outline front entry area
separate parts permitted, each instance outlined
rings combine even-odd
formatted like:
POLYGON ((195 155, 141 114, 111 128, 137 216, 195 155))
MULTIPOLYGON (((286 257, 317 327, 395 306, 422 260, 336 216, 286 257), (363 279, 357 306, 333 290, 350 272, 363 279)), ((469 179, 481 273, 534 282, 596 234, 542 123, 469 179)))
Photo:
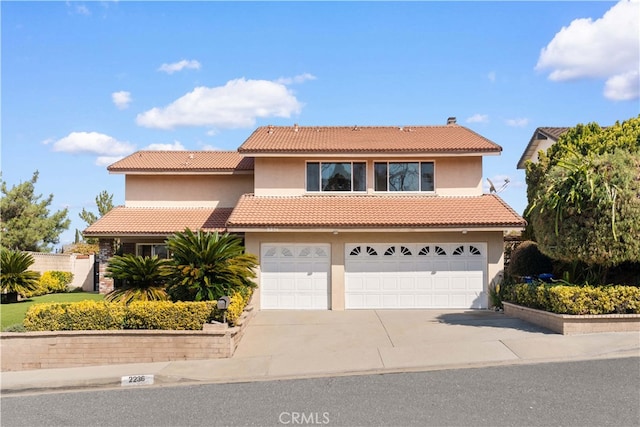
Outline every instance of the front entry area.
POLYGON ((329 306, 330 251, 330 244, 304 244, 266 243, 261 245, 261 256, 260 261, 261 309, 314 309, 327 310, 329 306))
POLYGON ((487 264, 487 243, 399 244, 377 244, 356 243, 345 245, 345 309, 400 309, 423 308, 487 308, 488 302, 484 287, 487 264))

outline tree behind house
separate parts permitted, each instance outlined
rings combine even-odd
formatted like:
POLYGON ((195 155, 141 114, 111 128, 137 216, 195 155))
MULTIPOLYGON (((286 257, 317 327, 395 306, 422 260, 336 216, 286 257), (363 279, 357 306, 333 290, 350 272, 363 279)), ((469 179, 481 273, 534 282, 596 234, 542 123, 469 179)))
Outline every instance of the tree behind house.
POLYGON ((70 221, 67 217, 68 209, 64 209, 51 214, 49 208, 53 200, 53 193, 44 199, 39 195, 35 195, 35 187, 40 173, 35 171, 30 181, 23 182, 8 189, 6 182, 1 182, 2 199, 0 201, 0 219, 2 234, 2 239, 0 243, 2 247, 25 251, 44 252, 51 252, 51 245, 59 243, 59 235, 70 226, 70 221))

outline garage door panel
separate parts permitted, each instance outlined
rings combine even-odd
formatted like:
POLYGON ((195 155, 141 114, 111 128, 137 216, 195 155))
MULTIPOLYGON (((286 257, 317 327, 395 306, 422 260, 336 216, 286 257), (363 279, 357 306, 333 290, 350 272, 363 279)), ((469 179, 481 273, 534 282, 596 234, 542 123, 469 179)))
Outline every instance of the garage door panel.
POLYGON ((260 281, 262 309, 327 309, 329 305, 329 294, 328 290, 330 265, 330 248, 328 244, 320 245, 298 244, 263 244, 261 250, 261 270, 260 281))
POLYGON ((457 308, 486 307, 486 296, 483 291, 486 273, 486 243, 460 244, 365 244, 346 244, 345 249, 345 296, 346 308, 457 308))

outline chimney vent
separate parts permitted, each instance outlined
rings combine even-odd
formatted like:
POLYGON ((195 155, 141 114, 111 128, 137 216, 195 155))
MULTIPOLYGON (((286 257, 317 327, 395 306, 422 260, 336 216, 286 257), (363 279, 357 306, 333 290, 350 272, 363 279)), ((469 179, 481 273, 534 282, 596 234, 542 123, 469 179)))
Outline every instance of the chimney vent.
POLYGON ((449 117, 447 120, 447 125, 453 125, 457 123, 456 118, 457 117, 449 117))

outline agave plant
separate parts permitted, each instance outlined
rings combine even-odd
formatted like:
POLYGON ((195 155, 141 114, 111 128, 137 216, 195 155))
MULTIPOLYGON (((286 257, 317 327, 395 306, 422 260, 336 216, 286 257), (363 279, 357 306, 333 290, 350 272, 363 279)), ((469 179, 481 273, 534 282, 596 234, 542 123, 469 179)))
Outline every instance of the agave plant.
POLYGON ((7 249, 0 249, 0 280, 3 297, 8 302, 17 302, 18 293, 24 295, 30 293, 38 288, 39 273, 28 269, 34 263, 34 259, 31 254, 24 252, 7 249))
POLYGON ((248 287, 256 287, 252 279, 256 277, 254 270, 257 265, 257 260, 254 255, 245 253, 241 239, 234 235, 205 232, 201 230, 195 233, 188 228, 183 232, 176 233, 167 240, 167 247, 172 252, 173 259, 169 266, 171 273, 171 280, 168 291, 173 300, 196 301, 216 300, 225 295, 229 295, 232 290, 238 290, 248 287))
POLYGON ((105 296, 105 300, 113 302, 121 302, 127 304, 133 301, 160 301, 169 299, 165 286, 166 281, 169 271, 166 267, 168 260, 160 259, 156 256, 150 257, 144 257, 131 254, 126 254, 121 256, 114 256, 109 263, 106 276, 122 282, 122 286, 115 289, 105 296))

